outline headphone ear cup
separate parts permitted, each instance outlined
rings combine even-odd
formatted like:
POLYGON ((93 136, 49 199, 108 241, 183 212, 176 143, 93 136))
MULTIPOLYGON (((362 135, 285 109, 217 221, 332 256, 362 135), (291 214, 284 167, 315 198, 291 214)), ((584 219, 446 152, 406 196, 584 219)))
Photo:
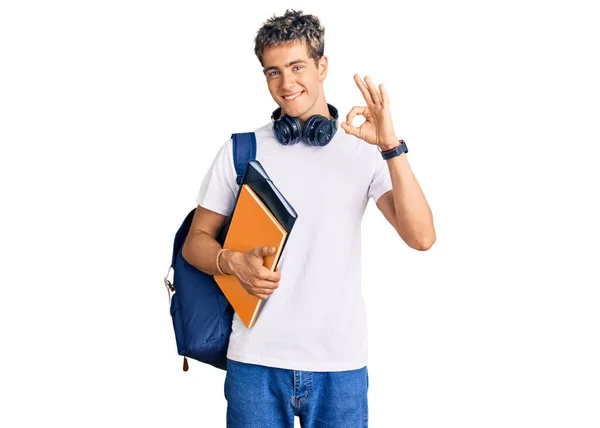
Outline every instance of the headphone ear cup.
POLYGON ((298 119, 290 116, 284 115, 278 120, 274 121, 274 132, 279 142, 283 145, 290 145, 297 144, 302 138, 302 128, 298 119))
POLYGON ((303 130, 304 138, 305 141, 312 146, 325 146, 330 142, 334 135, 336 130, 333 125, 333 121, 328 120, 325 116, 319 115, 313 115, 305 122, 303 130))

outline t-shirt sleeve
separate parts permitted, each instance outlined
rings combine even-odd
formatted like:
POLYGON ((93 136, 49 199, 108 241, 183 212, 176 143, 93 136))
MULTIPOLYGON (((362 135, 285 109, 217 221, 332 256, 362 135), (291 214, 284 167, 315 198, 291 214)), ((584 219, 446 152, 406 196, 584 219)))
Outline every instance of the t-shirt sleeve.
POLYGON ((374 145, 370 147, 372 149, 373 165, 373 174, 368 193, 368 197, 372 198, 376 203, 379 198, 388 191, 393 190, 389 168, 386 160, 383 159, 377 147, 374 145))
POLYGON ((236 181, 237 173, 236 175, 233 157, 233 149, 232 140, 230 137, 221 147, 213 160, 212 164, 206 173, 200 187, 196 200, 197 204, 205 208, 226 216, 231 216, 235 203, 235 201, 239 187, 236 181))

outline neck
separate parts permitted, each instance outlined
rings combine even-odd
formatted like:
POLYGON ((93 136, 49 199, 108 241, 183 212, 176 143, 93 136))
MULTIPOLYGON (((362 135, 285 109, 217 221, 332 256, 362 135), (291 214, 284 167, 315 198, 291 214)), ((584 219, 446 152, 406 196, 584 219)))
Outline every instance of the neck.
POLYGON ((308 118, 316 114, 321 115, 325 117, 329 120, 333 119, 329 111, 328 105, 324 98, 320 98, 315 104, 314 108, 309 110, 305 114, 298 117, 298 118, 302 127, 308 118))

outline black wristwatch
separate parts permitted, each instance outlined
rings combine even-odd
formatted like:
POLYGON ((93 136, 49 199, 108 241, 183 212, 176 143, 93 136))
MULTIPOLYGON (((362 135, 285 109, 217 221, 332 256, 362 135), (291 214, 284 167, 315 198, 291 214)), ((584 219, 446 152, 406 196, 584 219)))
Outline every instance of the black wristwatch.
POLYGON ((408 151, 406 144, 404 140, 399 140, 401 144, 393 149, 386 151, 382 151, 378 146, 378 149, 382 155, 383 159, 386 160, 402 154, 403 153, 407 153, 408 151))

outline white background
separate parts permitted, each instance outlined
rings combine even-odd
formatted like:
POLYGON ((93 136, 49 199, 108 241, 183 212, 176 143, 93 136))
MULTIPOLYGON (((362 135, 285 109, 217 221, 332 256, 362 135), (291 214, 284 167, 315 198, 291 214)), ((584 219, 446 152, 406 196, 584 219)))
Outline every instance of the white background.
POLYGON ((331 67, 324 87, 327 101, 337 106, 343 119, 353 105, 366 105, 352 77, 355 72, 387 87, 396 134, 407 141, 409 162, 433 211, 438 242, 426 253, 410 249, 394 231, 371 201, 363 219, 363 288, 369 323, 369 419, 371 427, 579 427, 600 427, 600 278, 598 272, 600 68, 598 64, 599 17, 590 2, 518 1, 486 2, 318 2, 211 3, 162 1, 5 1, 0 7, 0 138, 2 145, 2 287, 1 307, 0 424, 4 427, 113 427, 172 426, 225 427, 224 372, 191 360, 189 372, 182 372, 162 280, 169 266, 174 234, 194 203, 202 178, 221 144, 234 132, 249 132, 267 122, 275 106, 254 53, 254 34, 265 20, 289 7, 317 15, 325 27, 325 51, 331 67))

